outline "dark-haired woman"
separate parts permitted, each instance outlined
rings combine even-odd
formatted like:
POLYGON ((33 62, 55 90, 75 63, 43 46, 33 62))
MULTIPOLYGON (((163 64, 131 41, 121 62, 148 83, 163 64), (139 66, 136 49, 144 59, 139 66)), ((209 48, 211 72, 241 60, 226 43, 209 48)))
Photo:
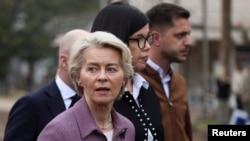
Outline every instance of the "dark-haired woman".
POLYGON ((152 36, 149 31, 149 23, 148 19, 144 13, 143 13, 135 7, 123 2, 115 2, 105 7, 99 12, 94 21, 92 27, 91 32, 98 31, 105 31, 113 33, 115 35, 128 45, 132 55, 132 64, 134 68, 135 73, 133 77, 127 85, 125 90, 125 94, 121 98, 120 100, 115 102, 114 106, 117 111, 126 117, 131 120, 135 127, 136 131, 136 141, 161 141, 164 137, 163 132, 162 119, 159 101, 156 96, 153 88, 138 72, 144 69, 149 56, 150 44, 152 41, 152 36))

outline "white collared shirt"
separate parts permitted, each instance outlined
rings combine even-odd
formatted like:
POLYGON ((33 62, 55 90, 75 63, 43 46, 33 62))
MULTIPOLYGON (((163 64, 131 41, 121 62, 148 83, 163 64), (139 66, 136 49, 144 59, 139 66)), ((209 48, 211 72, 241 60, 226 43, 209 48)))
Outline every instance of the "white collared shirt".
MULTIPOLYGON (((169 83, 169 82, 171 79, 171 78, 170 74, 168 74, 165 76, 163 76, 163 69, 151 60, 149 59, 148 58, 147 64, 152 68, 159 73, 163 87, 167 98, 170 100, 169 98, 170 98, 169 83)), ((171 68, 173 67, 171 66, 170 66, 171 68)))
MULTIPOLYGON (((133 79, 133 95, 132 93, 134 100, 135 98, 136 104, 137 102, 138 107, 140 107, 139 105, 139 101, 138 99, 141 87, 145 87, 143 88, 147 89, 149 88, 149 84, 148 81, 143 78, 139 73, 135 73, 133 79)), ((148 130, 148 141, 153 141, 153 136, 150 130, 148 130)))
POLYGON ((76 92, 66 84, 65 84, 59 76, 58 74, 56 77, 56 80, 55 81, 58 87, 64 102, 66 110, 67 108, 68 110, 70 103, 71 105, 71 100, 70 98, 76 94, 76 92))
POLYGON ((140 74, 136 73, 135 72, 133 79, 133 96, 138 106, 139 106, 138 98, 141 87, 145 87, 143 88, 148 89, 149 85, 148 81, 145 80, 140 74))

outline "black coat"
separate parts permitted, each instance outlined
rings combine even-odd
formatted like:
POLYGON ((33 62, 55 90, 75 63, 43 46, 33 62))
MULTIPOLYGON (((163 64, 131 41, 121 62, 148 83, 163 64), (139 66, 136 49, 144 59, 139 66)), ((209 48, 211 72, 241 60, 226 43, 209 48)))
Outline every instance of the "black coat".
POLYGON ((147 129, 150 129, 152 134, 153 134, 154 139, 159 141, 163 141, 164 137, 163 132, 162 118, 159 100, 158 99, 155 94, 154 90, 150 85, 148 89, 146 89, 143 87, 141 87, 138 98, 140 107, 139 109, 133 97, 129 92, 125 92, 121 99, 115 102, 114 107, 117 111, 129 119, 131 120, 134 125, 136 130, 136 134, 135 141, 142 141, 146 139, 147 141, 147 137, 148 133, 147 129))
POLYGON ((36 141, 37 138, 42 129, 46 126, 46 124, 52 120, 53 118, 66 109, 62 98, 59 90, 55 82, 55 80, 53 80, 53 81, 46 85, 40 89, 22 97, 14 104, 9 114, 4 136, 4 141, 36 141))
POLYGON ((216 80, 217 84, 217 90, 218 88, 217 93, 217 97, 220 99, 228 99, 230 95, 231 90, 231 86, 230 82, 224 81, 226 82, 221 81, 218 79, 216 80))

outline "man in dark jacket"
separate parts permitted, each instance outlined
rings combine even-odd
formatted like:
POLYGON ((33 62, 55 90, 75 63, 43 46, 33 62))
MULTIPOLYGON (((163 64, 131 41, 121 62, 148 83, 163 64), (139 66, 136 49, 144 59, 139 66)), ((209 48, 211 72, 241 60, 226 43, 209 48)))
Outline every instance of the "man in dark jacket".
POLYGON ((43 128, 45 127, 47 123, 51 121, 57 115, 70 107, 72 101, 72 97, 76 95, 76 93, 69 77, 68 71, 68 67, 69 49, 78 38, 82 36, 85 36, 88 32, 79 29, 75 29, 65 34, 60 43, 59 50, 59 64, 57 72, 56 78, 49 83, 38 90, 34 91, 29 94, 22 97, 15 103, 10 112, 5 130, 4 141, 36 141, 38 136, 43 128))

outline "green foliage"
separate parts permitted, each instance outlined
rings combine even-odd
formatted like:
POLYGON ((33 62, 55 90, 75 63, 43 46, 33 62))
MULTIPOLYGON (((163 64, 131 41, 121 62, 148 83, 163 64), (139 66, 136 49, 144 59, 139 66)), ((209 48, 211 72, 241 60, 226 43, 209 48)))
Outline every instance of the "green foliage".
MULTIPOLYGON (((53 32, 53 28, 47 32, 46 25, 55 17, 61 15, 73 13, 82 11, 93 8, 88 6, 83 3, 87 1, 79 0, 19 0, 16 4, 16 9, 15 18, 20 20, 15 22, 25 23, 23 29, 18 29, 13 36, 15 49, 20 57, 28 61, 35 61, 45 57, 49 55, 52 51, 50 45, 52 40, 55 36, 55 32, 53 32)), ((93 1, 89 1, 88 4, 93 3, 93 1)), ((50 55, 55 55, 54 53, 50 55)))
POLYGON ((89 11, 97 11, 99 8, 99 0, 0 0, 0 10, 1 8, 0 17, 0 47, 1 45, 0 54, 0 59, 3 67, 0 68, 0 77, 4 76, 8 73, 8 69, 9 61, 13 56, 17 56, 22 59, 29 63, 33 64, 38 61, 42 59, 57 55, 57 53, 55 49, 51 47, 52 40, 54 39, 57 33, 56 27, 52 24, 50 24, 56 17, 60 16, 69 15, 73 15, 77 13, 85 13, 89 11))
POLYGON ((0 56, 1 66, 2 66, 0 70, 0 78, 5 79, 6 75, 7 71, 8 73, 8 68, 9 60, 11 57, 12 50, 8 43, 10 42, 11 38, 10 27, 13 15, 13 8, 14 6, 12 1, 6 0, 1 0, 0 3, 0 8, 2 12, 0 12, 0 48, 1 46, 0 52, 0 56))

